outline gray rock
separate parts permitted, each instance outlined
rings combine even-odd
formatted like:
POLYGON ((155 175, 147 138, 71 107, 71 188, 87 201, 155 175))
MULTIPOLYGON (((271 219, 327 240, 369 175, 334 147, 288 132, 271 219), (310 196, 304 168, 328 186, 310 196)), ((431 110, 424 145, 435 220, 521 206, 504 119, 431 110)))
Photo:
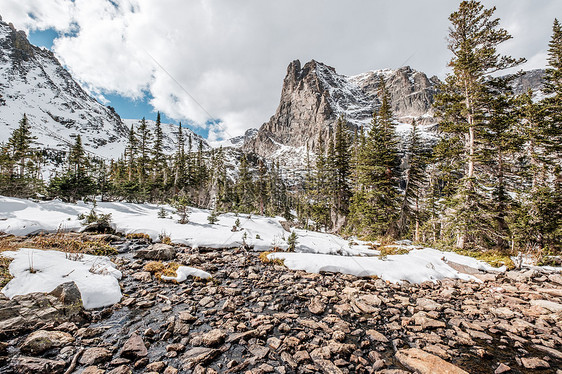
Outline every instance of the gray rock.
POLYGON ((14 359, 12 364, 15 369, 16 373, 21 374, 56 374, 61 373, 64 371, 66 364, 64 361, 54 360, 40 358, 21 356, 14 359))
POLYGON ((176 256, 177 251, 173 246, 161 243, 156 243, 149 246, 148 248, 139 250, 135 253, 134 257, 147 260, 168 261, 174 259, 176 256))
POLYGON ((79 361, 81 365, 96 365, 110 360, 113 354, 108 349, 100 347, 93 347, 85 350, 82 355, 79 361))
POLYGON ((24 352, 36 355, 40 354, 52 348, 60 348, 73 342, 74 338, 70 334, 59 331, 54 331, 38 330, 29 335, 19 348, 24 352))

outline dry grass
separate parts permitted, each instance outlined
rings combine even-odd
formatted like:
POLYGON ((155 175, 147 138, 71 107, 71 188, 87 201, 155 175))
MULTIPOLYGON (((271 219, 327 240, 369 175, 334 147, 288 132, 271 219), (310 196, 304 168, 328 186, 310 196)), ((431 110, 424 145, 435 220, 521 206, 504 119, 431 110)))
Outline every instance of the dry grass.
POLYGON ((161 278, 161 276, 177 277, 177 273, 176 272, 180 265, 180 263, 172 262, 165 264, 159 261, 150 261, 144 266, 144 270, 149 272, 153 274, 155 278, 163 281, 161 278))
POLYGON ((126 237, 128 239, 144 239, 150 241, 151 241, 151 237, 148 234, 144 233, 129 233, 131 234, 127 234, 126 237))
POLYGON ((117 250, 102 240, 90 240, 85 236, 79 236, 62 233, 58 233, 53 235, 41 235, 31 238, 31 245, 36 248, 43 249, 50 249, 59 250, 67 253, 74 257, 79 257, 80 254, 87 254, 99 256, 111 256, 117 254, 117 250))
POLYGON ((270 259, 269 260, 268 255, 274 252, 267 251, 266 252, 262 252, 259 254, 259 258, 261 262, 267 265, 275 265, 284 266, 284 260, 282 259, 270 259))
POLYGON ((16 250, 22 246, 21 243, 22 243, 21 239, 11 235, 0 233, 0 288, 3 288, 13 277, 9 272, 9 266, 12 260, 11 258, 6 257, 2 256, 1 252, 7 251, 11 251, 16 250))

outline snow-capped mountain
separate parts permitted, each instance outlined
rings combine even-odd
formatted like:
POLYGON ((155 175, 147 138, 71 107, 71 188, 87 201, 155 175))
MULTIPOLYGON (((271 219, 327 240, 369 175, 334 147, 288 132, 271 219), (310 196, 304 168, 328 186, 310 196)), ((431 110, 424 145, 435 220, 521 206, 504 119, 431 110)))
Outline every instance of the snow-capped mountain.
MULTIPOLYGON (((39 146, 57 150, 67 150, 75 135, 80 134, 85 148, 90 153, 106 159, 116 159, 122 154, 126 146, 129 127, 134 123, 136 128, 139 120, 122 120, 113 108, 104 106, 88 94, 61 65, 51 51, 31 45, 23 31, 17 31, 11 24, 3 23, 0 18, 0 143, 7 141, 11 133, 18 125, 25 113, 27 117, 33 134, 36 138, 39 146)), ((178 125, 162 124, 165 151, 171 154, 175 149, 178 125)), ((200 137, 185 127, 184 132, 186 137, 191 134, 195 150, 200 137)), ((155 129, 154 121, 147 120, 149 128, 155 129)), ((204 148, 209 148, 208 144, 204 141, 204 148)))
POLYGON ((432 107, 433 99, 439 80, 435 77, 429 78, 423 73, 406 66, 396 70, 377 70, 353 76, 339 75, 334 68, 313 60, 301 67, 301 62, 297 60, 290 63, 283 84, 280 103, 276 112, 267 123, 263 124, 254 137, 245 142, 243 149, 273 160, 279 160, 281 164, 288 168, 297 168, 303 166, 307 153, 307 148, 312 152, 316 150, 319 136, 326 138, 331 134, 338 117, 343 114, 351 129, 369 125, 373 112, 380 104, 378 93, 380 78, 384 79, 391 98, 391 104, 397 120, 401 124, 397 128, 397 133, 404 136, 408 134, 412 120, 416 119, 425 137, 431 139, 435 138, 434 128, 436 123, 432 107))

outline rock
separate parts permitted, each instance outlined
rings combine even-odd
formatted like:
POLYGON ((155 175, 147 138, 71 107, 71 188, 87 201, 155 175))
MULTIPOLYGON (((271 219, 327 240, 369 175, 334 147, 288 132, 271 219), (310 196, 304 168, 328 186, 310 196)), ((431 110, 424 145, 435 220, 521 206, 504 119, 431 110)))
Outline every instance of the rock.
POLYGON ((36 355, 40 354, 52 348, 58 348, 72 343, 74 339, 70 334, 59 331, 54 331, 38 330, 29 335, 23 343, 20 348, 24 352, 36 355))
POLYGON ((100 347, 93 347, 85 350, 82 355, 79 361, 81 365, 96 365, 108 361, 112 358, 112 353, 108 349, 100 347))
POLYGON ((313 298, 310 302, 308 306, 308 309, 311 313, 316 314, 320 314, 324 313, 326 307, 324 303, 323 303, 317 298, 313 298))
POLYGON ((439 310, 442 308, 440 304, 432 300, 424 298, 418 298, 416 302, 418 308, 425 311, 432 311, 439 310))
POLYGON ((383 343, 388 343, 389 341, 383 334, 375 330, 371 330, 373 329, 369 330, 368 330, 365 332, 367 336, 373 340, 383 343))
POLYGON ((17 374, 56 374, 64 372, 66 364, 64 361, 53 360, 40 358, 20 356, 20 357, 13 359, 13 366, 17 374))
POLYGON ((511 368, 508 366, 502 363, 500 363, 500 365, 495 369, 494 374, 500 374, 505 373, 511 371, 511 368))
POLYGON ((197 347, 189 350, 182 355, 182 360, 186 369, 191 369, 195 366, 199 364, 205 364, 211 361, 219 355, 220 351, 216 349, 201 347, 197 347))
POLYGON ((178 369, 175 368, 171 366, 167 366, 163 373, 164 374, 176 374, 178 373, 178 369))
POLYGON ((326 374, 343 374, 343 371, 336 366, 335 364, 328 360, 321 359, 315 358, 314 363, 321 371, 322 372, 326 374))
POLYGON ((149 246, 148 248, 139 250, 135 253, 134 257, 147 260, 164 261, 170 261, 176 257, 176 250, 173 246, 161 243, 156 243, 149 246))
POLYGON ((67 282, 60 285, 55 288, 50 294, 56 297, 65 305, 71 305, 80 308, 82 307, 82 299, 81 294, 75 282, 73 281, 71 282, 67 282))
POLYGON ((120 356, 132 359, 136 359, 141 358, 147 356, 148 352, 143 340, 140 336, 135 333, 133 333, 123 346, 120 356))
POLYGON ((447 326, 444 322, 429 318, 425 312, 418 312, 412 316, 413 319, 415 324, 421 326, 422 329, 435 328, 442 328, 447 326))
POLYGON ((178 316, 181 321, 190 323, 195 321, 198 319, 190 313, 186 311, 181 311, 178 316))
POLYGON ((216 346, 223 343, 224 342, 227 335, 225 332, 219 329, 214 329, 202 335, 202 342, 205 346, 210 347, 216 346))
POLYGON ((556 274, 550 274, 548 277, 549 281, 553 282, 554 283, 558 283, 556 284, 562 285, 562 274, 558 273, 554 273, 556 274))
POLYGON ((129 366, 125 365, 121 365, 106 373, 109 374, 132 374, 132 370, 129 366))
POLYGON ((96 366, 89 366, 85 368, 84 369, 81 373, 82 374, 104 374, 106 370, 100 369, 96 366))
POLYGON ((421 374, 468 374, 467 372, 452 364, 451 364, 436 356, 417 348, 411 348, 407 349, 402 349, 397 352, 395 356, 400 363, 411 370, 419 372, 421 374))
POLYGON ((535 369, 550 368, 550 367, 549 363, 539 358, 534 357, 530 358, 521 357, 521 361, 523 366, 528 369, 535 369))
POLYGON ((158 372, 159 373, 163 371, 166 367, 166 363, 162 361, 158 361, 149 364, 145 367, 146 371, 158 372))
POLYGON ((145 282, 149 282, 152 280, 152 276, 150 272, 144 271, 140 271, 142 272, 137 272, 132 274, 131 277, 136 280, 138 281, 145 282))
POLYGON ((554 313, 562 312, 562 304, 546 300, 531 300, 530 303, 533 306, 538 306, 551 312, 554 313))

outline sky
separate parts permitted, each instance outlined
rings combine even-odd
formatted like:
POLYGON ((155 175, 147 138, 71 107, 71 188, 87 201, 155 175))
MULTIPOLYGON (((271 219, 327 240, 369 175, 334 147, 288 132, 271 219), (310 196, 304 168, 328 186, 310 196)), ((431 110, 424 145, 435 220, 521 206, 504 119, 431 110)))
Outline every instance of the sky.
MULTIPOLYGON (((33 43, 52 50, 60 61, 87 90, 102 103, 113 106, 123 118, 154 118, 158 110, 166 122, 182 122, 210 140, 241 135, 249 128, 258 127, 273 115, 279 103, 281 88, 288 64, 297 58, 303 63, 314 59, 334 67, 339 74, 353 75, 372 70, 408 65, 429 75, 445 76, 450 55, 446 47, 448 16, 458 8, 458 2, 450 0, 352 0, 286 0, 280 1, 244 0, 0 0, 0 13, 3 19, 26 31, 33 43)), ((497 6, 495 14, 514 38, 501 46, 501 52, 528 60, 523 69, 544 68, 554 17, 562 18, 562 0, 483 0, 485 7, 497 6)))

